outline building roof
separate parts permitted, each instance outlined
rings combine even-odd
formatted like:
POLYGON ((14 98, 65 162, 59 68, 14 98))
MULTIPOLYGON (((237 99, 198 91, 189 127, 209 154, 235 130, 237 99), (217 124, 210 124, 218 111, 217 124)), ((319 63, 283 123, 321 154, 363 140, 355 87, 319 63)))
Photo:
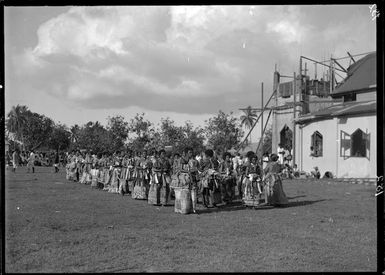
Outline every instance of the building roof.
POLYGON ((346 116, 360 114, 371 114, 376 113, 376 101, 354 102, 345 102, 341 104, 330 106, 322 110, 304 115, 296 119, 296 123, 302 123, 311 120, 318 120, 331 119, 335 117, 346 116))
POLYGON ((347 70, 348 71, 347 76, 344 80, 331 94, 332 96, 344 94, 349 93, 355 91, 360 91, 371 90, 376 89, 376 52, 367 55, 350 66, 347 70))

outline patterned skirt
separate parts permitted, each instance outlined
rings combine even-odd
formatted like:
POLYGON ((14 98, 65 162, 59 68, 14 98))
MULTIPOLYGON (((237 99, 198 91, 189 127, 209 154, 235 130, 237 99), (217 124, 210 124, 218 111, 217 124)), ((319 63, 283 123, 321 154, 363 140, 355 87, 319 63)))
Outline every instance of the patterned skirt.
POLYGON ((288 200, 283 190, 282 183, 280 176, 276 174, 269 174, 266 178, 266 186, 265 190, 268 204, 276 206, 281 206, 286 205, 288 204, 288 200))
POLYGON ((188 188, 174 187, 176 188, 173 188, 175 192, 175 201, 174 210, 176 213, 187 214, 191 213, 192 211, 192 207, 191 190, 188 188))
POLYGON ((132 194, 132 198, 136 199, 147 200, 148 196, 149 187, 146 179, 142 178, 143 179, 137 179, 134 186, 132 194))
POLYGON ((110 183, 111 183, 109 190, 109 192, 116 193, 120 192, 119 191, 119 181, 118 174, 113 170, 110 183))
POLYGON ((249 178, 245 178, 244 182, 243 183, 243 192, 242 201, 244 205, 249 206, 257 206, 261 204, 262 202, 262 193, 259 192, 258 188, 258 184, 256 180, 254 180, 251 182, 249 178))
POLYGON ((159 205, 160 203, 160 184, 158 183, 152 183, 150 186, 149 192, 148 195, 148 204, 159 205))

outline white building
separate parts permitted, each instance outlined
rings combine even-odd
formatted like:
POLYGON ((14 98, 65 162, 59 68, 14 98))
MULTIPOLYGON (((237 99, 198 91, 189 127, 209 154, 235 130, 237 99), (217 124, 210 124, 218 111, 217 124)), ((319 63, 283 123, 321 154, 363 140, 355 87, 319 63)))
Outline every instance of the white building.
POLYGON ((339 178, 375 178, 377 173, 377 143, 376 88, 376 53, 372 53, 357 61, 347 69, 348 75, 345 79, 330 95, 335 99, 343 99, 342 103, 332 105, 321 110, 303 115, 296 119, 296 162, 300 170, 310 172, 316 165, 323 175, 327 170, 339 178))

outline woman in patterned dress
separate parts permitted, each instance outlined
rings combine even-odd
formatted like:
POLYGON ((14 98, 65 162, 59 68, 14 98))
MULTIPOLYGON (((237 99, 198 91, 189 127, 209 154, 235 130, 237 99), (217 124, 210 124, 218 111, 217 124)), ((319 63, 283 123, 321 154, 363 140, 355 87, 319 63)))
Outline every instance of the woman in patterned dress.
POLYGON ((264 177, 266 184, 265 189, 267 200, 267 204, 275 206, 284 206, 288 204, 288 200, 283 190, 282 183, 280 175, 283 169, 283 165, 278 163, 279 158, 276 154, 272 154, 270 158, 271 161, 269 162, 264 170, 265 177, 264 177))
POLYGON ((162 167, 161 163, 160 158, 155 156, 155 154, 154 153, 151 157, 150 155, 150 160, 152 163, 152 167, 151 171, 150 182, 149 181, 150 186, 148 194, 148 204, 159 205, 160 203, 160 189, 162 178, 161 180, 162 172, 162 167))
POLYGON ((230 158, 231 156, 232 155, 228 152, 223 153, 223 158, 219 165, 219 172, 221 175, 221 189, 222 201, 226 203, 231 203, 234 198, 233 189, 233 188, 235 184, 235 178, 233 172, 233 164, 230 158))
POLYGON ((196 210, 198 190, 198 168, 199 162, 195 159, 194 155, 193 150, 192 148, 186 148, 185 151, 185 159, 183 160, 182 169, 188 172, 190 176, 191 181, 189 185, 190 193, 191 191, 192 206, 192 210, 194 214, 198 214, 196 210))
POLYGON ((122 161, 119 150, 114 154, 113 159, 113 165, 111 181, 111 185, 109 191, 109 192, 114 193, 119 193, 119 183, 121 168, 121 163, 122 161))
POLYGON ((127 171, 125 177, 128 187, 128 193, 132 194, 133 193, 134 181, 133 175, 134 171, 135 161, 133 153, 130 149, 127 154, 127 163, 126 161, 127 167, 127 171))
POLYGON ((171 175, 170 177, 171 171, 171 167, 170 162, 166 156, 166 153, 164 149, 163 149, 159 151, 159 159, 161 171, 160 180, 161 178, 160 195, 160 202, 162 206, 166 206, 168 204, 170 196, 170 191, 171 175))
POLYGON ((202 162, 200 166, 201 176, 201 183, 202 193, 203 205, 205 208, 212 207, 216 207, 216 204, 214 200, 214 192, 217 187, 215 182, 214 177, 216 173, 216 169, 218 169, 218 162, 213 160, 214 153, 212 149, 207 149, 204 153, 202 162))
POLYGON ((257 206, 260 201, 260 196, 262 193, 262 189, 260 184, 261 176, 261 170, 259 165, 257 156, 252 152, 248 152, 248 160, 246 164, 245 163, 246 169, 246 177, 244 182, 243 193, 243 197, 242 199, 244 204, 248 206, 257 206))
POLYGON ((137 168, 138 173, 137 178, 134 189, 134 193, 133 197, 136 199, 142 199, 147 200, 148 196, 149 186, 150 175, 150 171, 152 167, 151 162, 147 157, 147 152, 143 150, 142 156, 139 161, 137 168))

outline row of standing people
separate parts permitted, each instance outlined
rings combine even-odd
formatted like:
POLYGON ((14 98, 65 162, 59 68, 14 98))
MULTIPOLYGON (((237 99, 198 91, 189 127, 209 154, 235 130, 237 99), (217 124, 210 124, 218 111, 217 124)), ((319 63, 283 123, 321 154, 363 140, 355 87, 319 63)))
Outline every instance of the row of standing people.
POLYGON ((177 153, 169 158, 164 150, 148 152, 117 152, 111 155, 92 155, 88 152, 85 156, 79 152, 68 154, 67 179, 89 184, 94 188, 98 188, 112 193, 129 194, 135 199, 147 200, 149 204, 160 205, 167 205, 171 200, 173 189, 184 188, 189 190, 192 204, 192 212, 197 214, 197 204, 200 197, 204 208, 216 207, 222 203, 231 203, 236 197, 236 189, 244 204, 256 206, 262 204, 285 205, 287 200, 282 188, 282 183, 279 175, 283 168, 277 162, 277 155, 272 155, 271 161, 267 165, 265 169, 261 169, 257 157, 253 152, 249 152, 243 162, 239 163, 229 153, 225 153, 221 159, 215 158, 213 150, 208 149, 203 152, 202 157, 194 156, 192 148, 186 148, 181 155, 177 153))

